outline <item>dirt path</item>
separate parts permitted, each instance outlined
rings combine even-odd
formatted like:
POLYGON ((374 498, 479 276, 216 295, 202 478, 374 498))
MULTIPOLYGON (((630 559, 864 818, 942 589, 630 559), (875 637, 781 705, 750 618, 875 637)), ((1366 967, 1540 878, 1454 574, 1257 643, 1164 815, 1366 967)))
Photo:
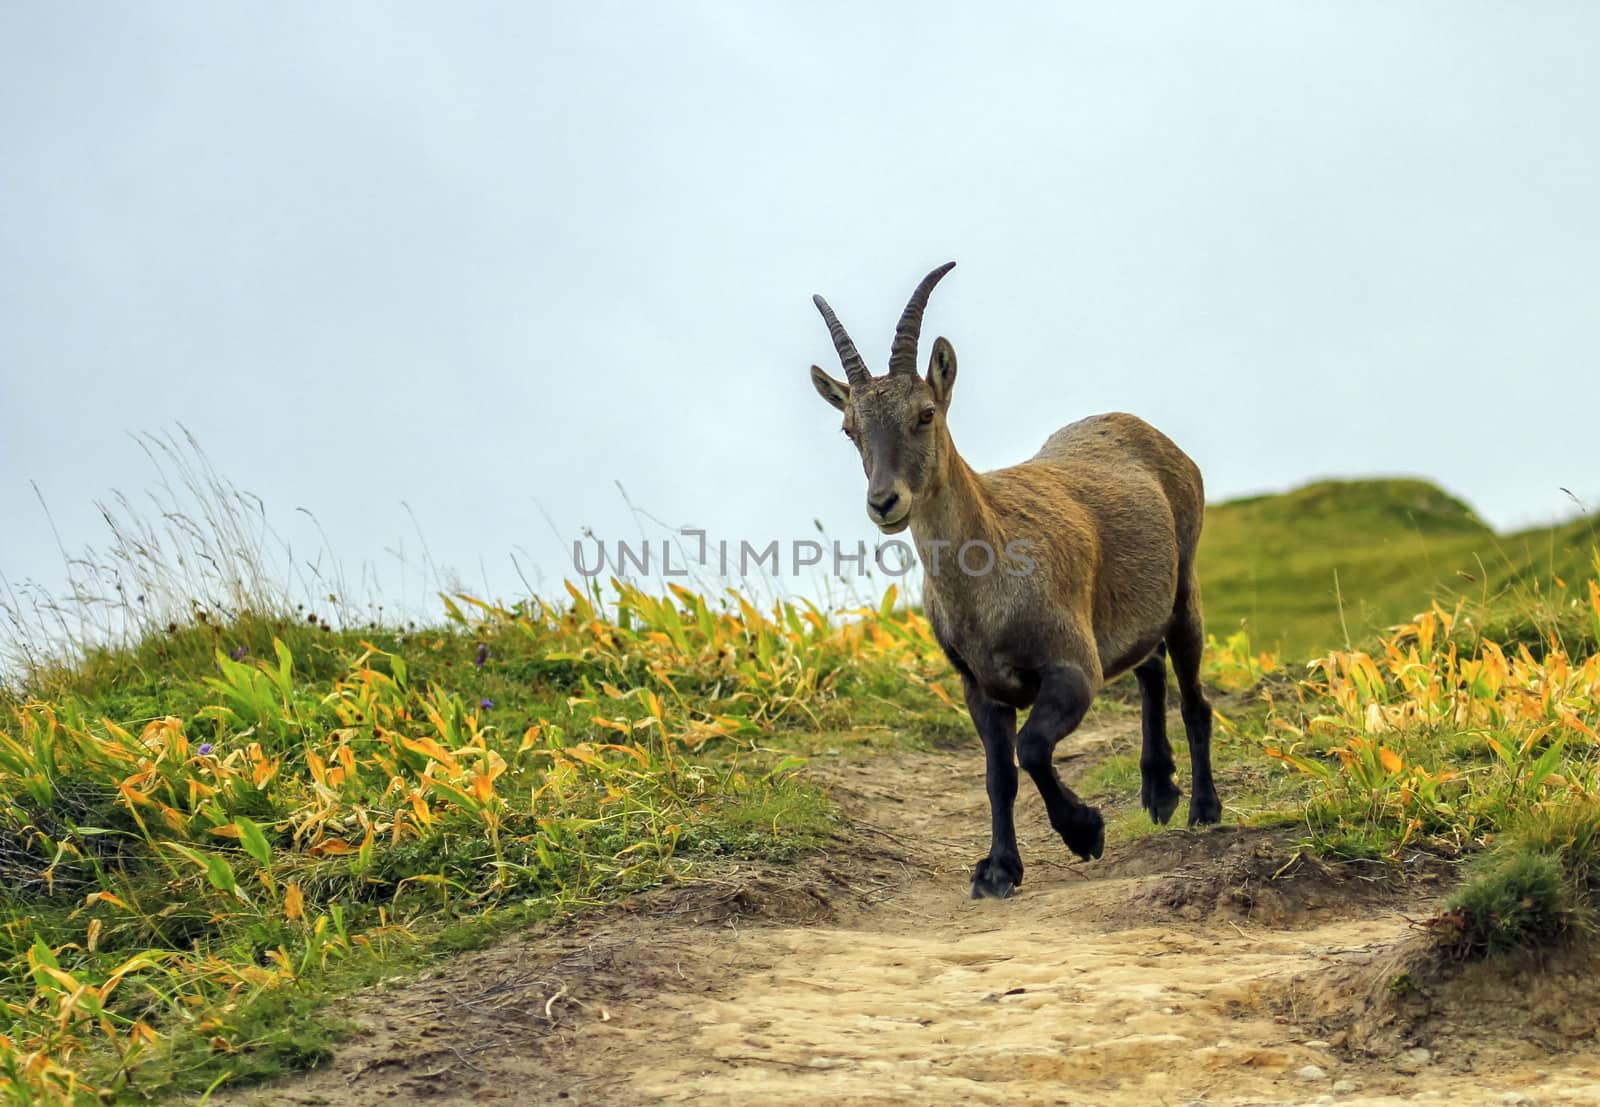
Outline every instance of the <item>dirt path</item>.
MULTIPOLYGON (((1045 825, 1037 798, 1025 788, 1018 815, 1027 882, 1011 901, 967 900, 970 866, 987 845, 981 755, 967 750, 832 762, 818 767, 854 830, 826 859, 794 870, 733 869, 710 881, 668 889, 565 931, 524 938, 460 958, 423 980, 357 997, 349 1012, 364 1028, 327 1068, 299 1081, 233 1097, 229 1102, 273 1104, 511 1103, 548 1104, 1191 1104, 1600 1103, 1593 966, 1553 966, 1534 983, 1493 972, 1405 996, 1404 958, 1430 905, 1414 890, 1297 860, 1287 836, 1225 828, 1201 834, 1173 830, 1110 848, 1104 861, 1078 865, 1045 825)), ((1068 744, 1067 777, 1109 749, 1133 748, 1136 724, 1120 720, 1088 728, 1068 744)))

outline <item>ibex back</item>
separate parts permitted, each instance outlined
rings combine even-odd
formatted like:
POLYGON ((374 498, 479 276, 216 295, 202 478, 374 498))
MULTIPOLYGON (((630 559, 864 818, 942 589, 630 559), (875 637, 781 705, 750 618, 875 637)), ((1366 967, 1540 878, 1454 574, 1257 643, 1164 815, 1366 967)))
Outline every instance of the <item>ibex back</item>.
POLYGON ((944 337, 935 340, 925 378, 916 371, 922 314, 934 285, 955 265, 950 262, 925 276, 900 317, 886 375, 874 378, 826 301, 815 296, 847 375, 843 383, 813 365, 811 379, 822 397, 844 413, 844 432, 860 453, 868 481, 867 514, 885 534, 910 528, 925 569, 924 603, 937 640, 962 678, 968 709, 985 748, 992 827, 991 849, 975 868, 972 895, 1007 897, 1023 877, 1012 815, 1021 762, 1045 801, 1051 825, 1079 858, 1098 858, 1104 850, 1104 818, 1063 784, 1053 764, 1053 749, 1081 720, 1102 683, 1132 668, 1142 690, 1141 803, 1157 823, 1167 823, 1181 799, 1166 729, 1167 655, 1177 678, 1192 770, 1189 825, 1218 822, 1221 810, 1209 763, 1212 712, 1198 679, 1204 633, 1194 564, 1205 504, 1201 476, 1195 463, 1159 431, 1130 414, 1107 414, 1084 419, 1055 432, 1031 460, 979 475, 957 453, 946 422, 956 376, 956 353, 944 337), (1032 709, 1018 732, 1017 711, 1032 709))

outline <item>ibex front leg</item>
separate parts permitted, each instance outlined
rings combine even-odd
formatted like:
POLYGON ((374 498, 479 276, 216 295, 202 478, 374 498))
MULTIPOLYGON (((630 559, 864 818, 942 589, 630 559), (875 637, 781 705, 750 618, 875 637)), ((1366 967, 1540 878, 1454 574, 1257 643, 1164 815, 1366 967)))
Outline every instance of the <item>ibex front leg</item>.
POLYGON ((1072 852, 1085 861, 1102 856, 1104 844, 1104 821, 1099 811, 1082 802, 1060 779, 1052 760, 1055 746, 1080 723, 1092 699, 1092 684, 1081 668, 1071 663, 1041 669, 1039 695, 1016 741, 1022 768, 1030 774, 1045 803, 1050 823, 1072 852))
POLYGON ((991 846, 988 855, 977 863, 972 884, 972 898, 1007 898, 1022 879, 1023 867, 1017 845, 1013 813, 1018 784, 1018 774, 1014 749, 1017 713, 1014 709, 986 696, 968 676, 963 681, 968 708, 986 752, 986 785, 992 820, 991 846))

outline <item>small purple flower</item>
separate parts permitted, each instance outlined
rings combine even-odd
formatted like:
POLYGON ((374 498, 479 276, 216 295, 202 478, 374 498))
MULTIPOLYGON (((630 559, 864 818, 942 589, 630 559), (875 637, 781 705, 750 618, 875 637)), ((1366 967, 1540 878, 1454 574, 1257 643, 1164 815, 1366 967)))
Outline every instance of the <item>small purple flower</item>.
POLYGON ((477 647, 476 653, 474 659, 474 665, 481 668, 486 662, 489 656, 489 651, 486 643, 480 643, 477 647))
POLYGON ((247 654, 247 650, 245 646, 241 645, 230 651, 229 657, 235 661, 241 661, 247 654))
POLYGON ((485 710, 491 709, 494 706, 493 701, 487 698, 483 698, 480 702, 481 708, 485 710))
POLYGON ((204 756, 210 755, 213 751, 214 745, 208 742, 200 744, 197 748, 197 755, 204 756))

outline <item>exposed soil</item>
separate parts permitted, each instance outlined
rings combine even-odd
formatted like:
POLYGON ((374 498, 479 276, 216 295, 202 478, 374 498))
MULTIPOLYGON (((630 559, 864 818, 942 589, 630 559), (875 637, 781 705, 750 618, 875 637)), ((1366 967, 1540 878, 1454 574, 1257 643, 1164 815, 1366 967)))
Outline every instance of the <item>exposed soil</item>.
MULTIPOLYGON (((982 757, 973 749, 817 764, 852 829, 826 856, 792 867, 735 866, 612 909, 461 957, 425 977, 353 997, 345 1013, 363 1027, 325 1068, 297 1080, 226 1097, 234 1104, 797 1104, 1191 1104, 1600 1103, 1600 966, 1573 952, 1546 964, 1440 971, 1418 930, 1443 882, 1426 870, 1403 881, 1380 867, 1331 866, 1298 856, 1290 834, 1238 829, 1170 830, 1110 847, 1103 861, 1078 864, 1049 829, 1025 779, 1017 811, 1027 878, 1010 901, 968 900, 969 869, 988 844, 982 757)), ((1067 779, 1108 750, 1135 747, 1137 723, 1115 719, 1088 726, 1062 746, 1067 779)))

